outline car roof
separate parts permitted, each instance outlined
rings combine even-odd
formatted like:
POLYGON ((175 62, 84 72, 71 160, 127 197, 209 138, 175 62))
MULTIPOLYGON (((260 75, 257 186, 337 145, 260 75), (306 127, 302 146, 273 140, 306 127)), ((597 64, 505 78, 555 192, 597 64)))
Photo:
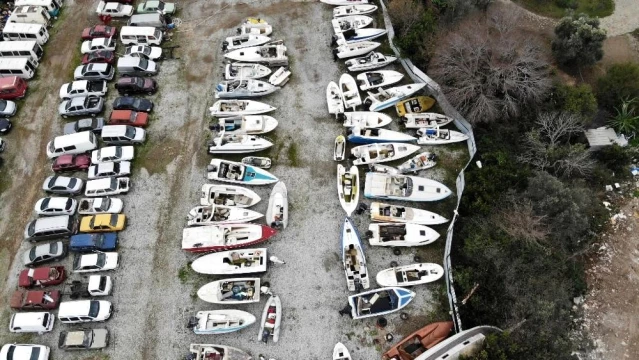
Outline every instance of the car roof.
POLYGON ((70 104, 73 105, 77 105, 84 104, 86 97, 76 97, 71 99, 70 100, 70 104))
POLYGON ((97 263, 98 258, 98 254, 82 254, 80 260, 80 266, 83 267, 91 265, 96 265, 97 263))
POLYGON ((69 164, 73 163, 74 155, 70 154, 65 154, 60 156, 55 160, 56 164, 69 164))
POLYGON ((48 207, 51 208, 65 208, 69 198, 65 197, 49 197, 48 207))
MULTIPOLYGON (((106 163, 101 163, 97 165, 97 173, 104 172, 109 172, 114 170, 116 162, 108 162, 106 163)), ((108 215, 106 214, 99 214, 102 215, 108 215)))
POLYGON ((26 303, 35 303, 33 304, 41 303, 43 298, 45 294, 45 291, 27 291, 26 294, 26 303))
POLYGON ((100 150, 100 154, 102 157, 107 156, 114 156, 118 147, 119 146, 108 146, 110 147, 105 147, 98 149, 100 150))
MULTIPOLYGON (((119 215, 115 214, 96 214, 98 215, 94 215, 95 221, 94 219, 94 224, 97 225, 109 224, 111 219, 114 215, 116 217, 119 215)), ((112 164, 114 163, 110 163, 108 164, 112 164)))
POLYGON ((67 333, 66 338, 64 344, 68 346, 79 346, 83 344, 84 342, 85 332, 90 332, 93 330, 86 330, 82 331, 71 331, 67 333))
POLYGON ((41 268, 30 269, 26 270, 28 271, 28 275, 35 280, 44 280, 48 279, 52 268, 50 267, 39 267, 41 268))

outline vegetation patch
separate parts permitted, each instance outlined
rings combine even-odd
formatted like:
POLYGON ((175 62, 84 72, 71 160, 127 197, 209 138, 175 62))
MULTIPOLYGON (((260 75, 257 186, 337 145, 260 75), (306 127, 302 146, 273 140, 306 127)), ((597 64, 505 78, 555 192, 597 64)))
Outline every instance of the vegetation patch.
POLYGON ((296 142, 291 138, 289 138, 290 143, 288 148, 287 151, 287 156, 291 166, 294 167, 299 167, 300 165, 300 161, 298 151, 298 146, 296 142))
POLYGON ((614 11, 615 6, 613 0, 512 0, 516 3, 530 11, 543 16, 555 18, 560 18, 566 15, 568 12, 573 11, 576 13, 583 13, 595 17, 605 17, 611 15, 614 11))

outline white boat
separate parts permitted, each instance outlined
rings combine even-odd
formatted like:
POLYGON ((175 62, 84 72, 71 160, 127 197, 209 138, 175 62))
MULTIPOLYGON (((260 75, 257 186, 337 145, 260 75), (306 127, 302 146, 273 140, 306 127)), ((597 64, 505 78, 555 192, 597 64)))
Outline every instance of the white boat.
POLYGON ((252 206, 258 203, 261 199, 255 192, 246 188, 232 185, 214 184, 205 184, 202 186, 201 193, 200 204, 204 206, 207 205, 219 205, 241 207, 243 208, 252 206))
POLYGON ((333 35, 332 40, 332 46, 336 45, 340 45, 351 44, 361 42, 370 41, 385 35, 388 32, 384 29, 374 28, 361 28, 359 29, 352 29, 341 32, 333 35))
POLYGON ((269 45, 265 45, 250 47, 233 51, 226 54, 224 56, 229 59, 241 62, 250 62, 263 64, 269 66, 288 66, 288 58, 286 54, 286 46, 279 44, 273 44, 269 45))
POLYGON ((444 274, 444 270, 442 266, 432 263, 419 263, 409 265, 396 267, 383 270, 376 275, 376 282, 381 286, 399 286, 406 287, 434 282, 440 279, 444 274))
POLYGON ((264 150, 272 146, 274 144, 267 140, 254 135, 242 134, 227 134, 221 133, 220 136, 216 137, 210 142, 208 150, 209 154, 238 154, 256 152, 264 150))
POLYGON ((337 161, 343 161, 345 157, 346 141, 345 137, 342 135, 338 135, 335 140, 334 151, 334 160, 337 161))
POLYGON ((345 112, 339 115, 338 119, 344 121, 343 125, 346 127, 356 127, 354 126, 369 128, 376 128, 383 127, 390 124, 392 121, 391 117, 383 113, 378 112, 360 111, 356 111, 352 112, 345 112))
POLYGON ((439 238, 440 234, 431 228, 424 225, 408 223, 374 223, 369 225, 369 230, 366 234, 371 246, 400 247, 406 247, 427 245, 434 242, 439 238))
POLYGON ((340 88, 335 82, 331 81, 327 86, 326 93, 327 102, 328 106, 328 112, 331 114, 339 114, 344 112, 344 106, 341 94, 340 88))
POLYGON ((207 180, 213 180, 250 185, 266 185, 274 183, 278 181, 278 178, 266 170, 253 166, 241 163, 219 159, 212 159, 207 167, 207 180))
POLYGON ((247 34, 239 35, 228 37, 223 41, 222 46, 222 50, 225 52, 231 51, 243 48, 262 45, 267 43, 272 40, 267 36, 263 35, 247 34))
POLYGON ((291 73, 286 67, 279 67, 269 78, 269 83, 275 86, 282 86, 287 83, 290 79, 291 73))
POLYGON ((453 119, 445 115, 440 114, 436 113, 409 113, 404 115, 403 119, 405 122, 405 128, 421 128, 443 126, 451 123, 453 119))
POLYGON ((468 136, 460 132, 446 129, 442 129, 438 127, 433 128, 421 128, 417 130, 418 140, 417 138, 417 143, 423 145, 434 145, 447 144, 464 141, 468 140, 468 136))
POLYGON ((394 174, 389 174, 370 172, 366 174, 365 189, 364 193, 366 198, 373 198, 399 200, 414 201, 436 201, 444 199, 452 194, 451 190, 444 185, 436 181, 420 177, 394 174))
POLYGON ((336 18, 332 20, 332 24, 335 34, 352 29, 359 29, 364 28, 371 24, 373 21, 372 17, 361 15, 350 15, 352 16, 347 16, 336 18))
POLYGON ((251 356, 242 350, 232 347, 223 345, 211 344, 190 344, 188 359, 193 360, 208 360, 212 359, 221 360, 252 360, 251 356))
POLYGON ((338 342, 335 346, 333 352, 333 360, 352 360, 352 359, 348 350, 341 342, 338 342))
POLYGON ((399 287, 387 287, 370 290, 356 295, 349 296, 348 300, 351 311, 351 317, 354 319, 361 319, 376 316, 385 315, 400 310, 410 303, 416 294, 410 290, 399 287))
POLYGON ((354 212, 358 204, 360 188, 359 187, 359 172, 357 166, 352 166, 348 172, 346 171, 345 167, 338 163, 337 168, 337 183, 338 197, 341 205, 349 217, 354 212))
POLYGON ((264 169, 267 169, 271 167, 272 163, 271 159, 267 157, 259 157, 249 156, 241 159, 241 162, 246 165, 257 167, 264 169))
POLYGON ((224 117, 219 119, 219 124, 226 134, 238 133, 241 134, 263 134, 274 130, 278 125, 278 121, 273 117, 266 115, 242 115, 244 116, 224 117))
POLYGON ((410 96, 425 87, 426 83, 414 83, 412 84, 404 85, 387 89, 379 88, 374 90, 375 92, 368 91, 369 96, 365 99, 365 105, 370 104, 369 111, 377 111, 385 109, 394 105, 401 100, 410 96))
POLYGON ((271 70, 267 67, 263 65, 259 64, 251 63, 231 63, 226 65, 225 70, 225 80, 258 79, 267 76, 271 74, 271 70))
POLYGON ((361 5, 368 4, 369 0, 319 0, 323 3, 336 6, 357 5, 361 5))
POLYGON ((234 249, 256 245, 265 241, 276 234, 276 230, 264 225, 254 224, 224 224, 222 225, 213 225, 194 227, 188 227, 183 229, 182 244, 182 249, 191 252, 209 252, 226 251, 234 249))
POLYGON ((211 282, 201 287, 197 292, 198 297, 202 300, 207 302, 221 304, 242 304, 259 302, 260 298, 260 278, 233 278, 231 279, 225 279, 211 282))
POLYGON ((394 131, 382 128, 361 128, 356 126, 350 129, 350 133, 347 138, 349 141, 355 144, 388 143, 407 142, 411 142, 416 140, 416 138, 410 135, 402 133, 403 132, 394 131))
POLYGON ((267 343, 269 338, 271 338, 275 344, 278 340, 282 317, 282 308, 279 296, 272 294, 265 304, 262 316, 260 329, 258 335, 258 340, 267 343))
POLYGON ((264 103, 252 100, 237 100, 234 99, 230 100, 217 100, 211 108, 209 108, 211 116, 218 117, 248 115, 255 115, 270 112, 276 109, 276 108, 264 103))
POLYGON ((397 168, 390 166, 381 164, 373 163, 372 164, 368 164, 369 171, 374 172, 389 174, 399 174, 399 172, 397 168))
POLYGON ((269 202, 266 214, 266 224, 274 228, 286 228, 288 223, 288 206, 287 189, 283 181, 279 181, 272 190, 269 200, 269 202))
POLYGON ((372 52, 372 51, 363 56, 347 60, 345 63, 349 71, 354 72, 371 70, 383 67, 397 60, 397 58, 393 56, 384 55, 378 52, 372 52))
POLYGON ((359 42, 341 45, 334 49, 333 50, 333 54, 338 58, 342 59, 359 56, 366 54, 372 51, 381 45, 381 44, 377 42, 367 41, 362 41, 364 42, 359 42))
POLYGON ((437 156, 433 153, 429 152, 423 152, 416 155, 405 162, 398 166, 399 173, 416 173, 421 170, 423 170, 434 167, 436 163, 437 156))
POLYGON ((206 205, 195 207, 189 211, 187 218, 187 226, 193 226, 212 225, 234 223, 246 223, 263 217, 263 215, 255 211, 243 208, 223 206, 219 205, 206 205))
POLYGON ((255 23, 246 22, 242 24, 237 30, 238 34, 245 34, 260 35, 267 36, 271 34, 273 30, 272 26, 267 23, 263 21, 255 23))
POLYGON ((201 311, 197 312, 195 317, 188 322, 190 326, 193 330, 195 334, 205 335, 208 334, 221 334, 235 332, 252 325, 256 320, 255 316, 245 311, 230 309, 221 310, 201 311))
POLYGON ((233 275, 251 273, 262 273, 267 271, 267 248, 257 248, 255 249, 240 249, 215 253, 209 254, 198 258, 192 262, 191 267, 196 273, 211 275, 233 275))
POLYGON ((436 225, 448 222, 449 220, 438 214, 425 210, 414 208, 377 202, 372 202, 370 208, 371 221, 384 222, 409 223, 427 225, 436 225))
POLYGON ((218 84, 215 89, 215 98, 240 98, 259 97, 268 95, 280 89, 280 88, 272 85, 266 82, 254 79, 245 79, 241 80, 236 80, 224 81, 218 84))
POLYGON ((348 216, 343 222, 341 244, 342 250, 342 258, 348 289, 350 291, 357 291, 360 287, 364 289, 370 288, 370 279, 367 268, 366 261, 362 246, 360 237, 354 225, 348 216))
POLYGON ((342 74, 339 81, 339 86, 341 95, 345 108, 351 108, 355 109, 355 107, 362 104, 362 101, 358 90, 356 81, 351 75, 347 74, 342 74))
POLYGON ((390 70, 379 70, 375 71, 371 71, 362 73, 357 75, 357 81, 361 90, 363 91, 379 87, 388 86, 397 83, 403 79, 404 75, 396 71, 390 70))
POLYGON ((401 143, 375 143, 373 144, 357 146, 351 149, 351 155, 357 158, 352 162, 356 165, 358 165, 387 162, 397 160, 410 155, 422 149, 416 145, 401 143))
POLYGON ((372 4, 357 5, 349 4, 343 6, 339 6, 333 9, 333 16, 334 18, 346 16, 357 15, 363 15, 372 13, 377 10, 377 6, 372 4))

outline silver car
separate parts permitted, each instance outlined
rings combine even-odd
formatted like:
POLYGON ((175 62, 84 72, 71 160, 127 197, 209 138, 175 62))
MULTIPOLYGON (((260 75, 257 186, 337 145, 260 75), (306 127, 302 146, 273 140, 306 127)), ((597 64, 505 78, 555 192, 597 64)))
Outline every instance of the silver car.
POLYGON ((71 116, 78 116, 87 115, 94 116, 103 111, 104 101, 102 97, 95 97, 91 96, 89 97, 78 97, 63 101, 59 106, 59 114, 64 118, 71 116))
POLYGON ((23 262, 25 266, 32 266, 43 263, 50 262, 60 259, 66 256, 67 251, 66 247, 61 240, 56 242, 36 245, 31 248, 23 254, 23 262))
POLYGON ((110 64, 100 63, 91 63, 93 64, 82 65, 77 67, 74 71, 74 80, 113 80, 115 70, 110 64))
POLYGON ((62 194, 75 195, 80 194, 84 185, 84 181, 81 179, 73 177, 57 176, 48 176, 43 183, 42 189, 47 193, 62 194))
POLYGON ((0 99, 0 116, 7 117, 9 117, 14 116, 17 110, 17 106, 15 102, 7 100, 4 100, 0 99))

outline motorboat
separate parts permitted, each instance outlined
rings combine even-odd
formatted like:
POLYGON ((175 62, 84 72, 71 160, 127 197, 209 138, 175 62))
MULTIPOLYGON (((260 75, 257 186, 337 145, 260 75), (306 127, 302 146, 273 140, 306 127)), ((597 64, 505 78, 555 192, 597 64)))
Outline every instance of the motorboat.
POLYGON ((259 157, 249 156, 241 159, 241 162, 246 165, 257 167, 264 169, 268 169, 271 167, 272 163, 271 159, 267 157, 259 157))
POLYGON ((252 360, 252 356, 241 350, 230 346, 211 344, 190 344, 188 359, 192 360, 252 360))
POLYGON ((374 198, 395 200, 416 201, 420 202, 425 201, 436 201, 441 200, 451 195, 452 191, 444 185, 436 181, 420 177, 394 174, 388 174, 373 172, 366 173, 365 189, 364 193, 366 198, 374 198))
POLYGON ((378 52, 371 51, 363 56, 347 60, 345 63, 349 71, 353 72, 366 71, 380 68, 385 66, 397 60, 395 56, 384 55, 378 52))
POLYGON ((356 295, 349 296, 348 300, 351 311, 351 317, 354 319, 361 319, 376 316, 385 315, 400 310, 409 304, 415 296, 415 292, 399 287, 387 287, 370 290, 356 295))
POLYGON ((427 245, 434 242, 440 237, 439 233, 431 228, 424 225, 407 223, 374 223, 369 225, 369 229, 366 234, 371 246, 400 247, 406 247, 427 245))
POLYGON ((359 15, 363 15, 370 14, 376 11, 378 7, 372 4, 365 4, 361 5, 347 4, 349 5, 338 6, 333 9, 333 17, 336 18, 346 16, 359 15))
POLYGON ((440 215, 430 211, 398 205, 394 205, 377 202, 372 202, 370 206, 370 215, 372 221, 381 222, 412 223, 426 225, 432 225, 443 224, 449 221, 449 220, 440 215))
POLYGON ((347 127, 374 128, 384 127, 392 122, 392 118, 386 114, 378 112, 360 111, 354 111, 352 112, 345 112, 342 114, 338 115, 338 120, 343 121, 343 125, 347 127))
POLYGON ((225 279, 211 282, 201 287, 197 292, 198 297, 202 300, 210 303, 223 304, 242 304, 259 302, 261 293, 260 284, 260 278, 234 278, 230 279, 225 279))
POLYGON ((427 325, 402 339, 383 354, 383 358, 389 360, 414 360, 418 358, 427 350, 433 347, 447 338, 454 329, 454 324, 452 321, 440 322, 427 325))
POLYGON ((339 86, 343 102, 345 108, 351 108, 355 109, 357 106, 363 104, 358 90, 356 81, 351 75, 347 74, 342 74, 339 81, 339 86))
POLYGON ((444 274, 444 270, 441 265, 432 263, 418 263, 402 266, 394 267, 380 271, 376 277, 376 282, 381 286, 399 286, 406 287, 424 284, 436 281, 442 278, 444 274))
POLYGON ((218 159, 212 159, 207 167, 207 179, 248 185, 266 185, 274 183, 279 179, 269 172, 263 169, 242 163, 218 159))
POLYGON ((215 93, 215 98, 234 98, 232 99, 243 98, 260 97, 268 95, 280 89, 280 88, 272 85, 266 82, 254 79, 245 79, 241 80, 237 80, 223 81, 216 86, 215 93))
POLYGON ((379 70, 375 71, 371 71, 362 73, 357 75, 357 80, 360 90, 364 91, 375 88, 387 86, 397 83, 403 79, 404 75, 396 71, 390 70, 379 70))
POLYGON ((388 32, 384 29, 374 28, 361 28, 359 29, 351 29, 341 32, 335 34, 332 38, 332 46, 350 44, 367 41, 370 41, 385 35, 388 32))
POLYGON ((335 346, 333 352, 333 360, 352 360, 352 359, 348 350, 345 346, 345 345, 340 342, 338 342, 335 346))
POLYGON ((266 248, 257 248, 253 249, 239 249, 209 254, 198 258, 191 263, 191 267, 196 273, 211 275, 233 275, 251 273, 261 273, 266 272, 268 260, 266 248))
POLYGON ((282 66, 283 67, 278 68, 269 78, 269 83, 275 86, 279 86, 280 87, 286 84, 290 79, 290 77, 292 73, 287 68, 282 66))
POLYGON ((417 143, 421 145, 434 145, 447 144, 469 140, 466 134, 456 131, 435 127, 437 128, 421 128, 417 130, 418 140, 417 138, 417 143))
POLYGON ((428 169, 434 167, 436 164, 437 157, 434 153, 428 152, 423 152, 416 155, 400 165, 398 167, 399 172, 403 174, 406 173, 416 173, 422 170, 428 169))
POLYGON ((200 204, 204 206, 209 205, 217 205, 241 207, 242 208, 250 207, 258 203, 261 199, 255 192, 246 188, 238 186, 221 184, 205 184, 202 186, 201 193, 200 204))
POLYGON ((375 163, 371 163, 373 164, 368 164, 368 168, 370 172, 375 172, 387 174, 399 174, 399 172, 397 168, 391 166, 375 163))
POLYGON ((196 316, 189 320, 189 327, 192 328, 195 334, 203 335, 214 334, 221 334, 235 332, 252 325, 256 320, 255 316, 245 311, 230 309, 225 309, 223 310, 199 311, 194 315, 196 316))
POLYGON ((342 135, 338 135, 335 140, 334 149, 334 160, 337 161, 343 161, 345 157, 346 143, 346 138, 342 135))
POLYGON ((264 65, 273 67, 278 66, 288 66, 288 57, 286 54, 287 47, 281 44, 266 44, 268 45, 263 45, 245 48, 232 51, 224 55, 226 58, 241 62, 259 63, 264 65))
POLYGON ((327 86, 326 94, 328 109, 329 114, 336 114, 334 115, 340 114, 344 112, 344 106, 341 93, 340 88, 335 82, 331 81, 327 86))
POLYGON ((222 132, 219 136, 215 137, 209 144, 208 150, 209 154, 238 154, 256 152, 264 150, 274 145, 268 140, 254 135, 244 134, 225 134, 222 132))
POLYGON ((273 117, 266 115, 241 115, 243 116, 224 117, 219 119, 218 121, 220 128, 224 130, 226 134, 236 133, 243 134, 263 134, 274 130, 278 125, 278 121, 273 117))
POLYGON ((339 200, 341 205, 346 212, 347 216, 351 216, 358 204, 360 188, 359 187, 359 172, 357 166, 352 166, 347 173, 344 166, 337 164, 337 187, 339 200))
POLYGON ((182 249, 191 252, 210 252, 225 251, 233 249, 255 245, 265 241, 274 235, 276 231, 268 226, 256 224, 226 224, 222 225, 212 225, 196 227, 188 227, 183 230, 182 249))
POLYGON ((340 45, 333 50, 333 54, 338 58, 343 59, 347 58, 360 56, 371 52, 382 44, 378 43, 379 42, 366 41, 350 43, 340 45))
POLYGON ((319 0, 323 3, 336 6, 357 5, 361 5, 368 4, 369 0, 319 0))
POLYGON ((265 304, 260 325, 260 329, 258 335, 258 340, 267 343, 269 339, 272 339, 274 343, 278 342, 282 316, 282 307, 280 297, 272 294, 265 304))
POLYGON ((420 146, 404 143, 376 143, 372 144, 357 146, 351 149, 351 155, 357 158, 353 161, 354 165, 360 165, 393 161, 406 157, 420 150, 420 146))
POLYGON ((425 87, 426 83, 414 83, 412 84, 404 85, 387 89, 379 88, 373 90, 375 91, 368 91, 369 96, 365 100, 364 104, 368 106, 370 111, 377 111, 385 109, 394 105, 401 100, 410 96, 425 87))
POLYGON ((260 35, 267 36, 271 34, 273 30, 272 26, 268 24, 265 20, 257 18, 249 18, 243 22, 237 30, 237 33, 241 35, 246 34, 260 35))
POLYGON ((233 99, 229 100, 217 100, 211 108, 209 108, 212 116, 219 117, 262 114, 276 110, 276 108, 264 103, 252 100, 240 100, 233 99))
POLYGON ((267 76, 271 74, 271 70, 267 67, 263 65, 254 63, 230 63, 225 66, 225 79, 228 80, 256 79, 259 79, 267 76))
POLYGON ((246 223, 263 217, 263 215, 255 211, 244 208, 232 207, 217 205, 201 205, 190 210, 187 217, 187 226, 197 226, 223 224, 234 223, 246 223))
POLYGON ((283 181, 279 181, 272 190, 270 197, 265 219, 267 224, 274 228, 283 229, 287 227, 288 221, 288 204, 287 189, 283 181))
POLYGON ((361 128, 356 126, 350 129, 350 133, 347 138, 349 141, 355 144, 389 143, 410 142, 414 141, 417 139, 410 135, 401 132, 389 130, 381 128, 361 128))
POLYGON ((406 128, 432 128, 440 126, 444 126, 452 122, 453 119, 445 115, 440 114, 436 113, 414 113, 406 114, 403 118, 406 128))
POLYGON ((352 16, 347 16, 336 18, 332 20, 332 24, 335 34, 340 33, 352 29, 359 29, 364 28, 371 24, 374 21, 371 17, 363 15, 350 15, 352 16))
POLYGON ((341 245, 342 249, 342 258, 348 289, 350 291, 356 291, 359 289, 366 289, 370 288, 370 280, 367 268, 366 261, 361 242, 360 237, 354 225, 348 216, 346 217, 343 224, 342 229, 341 245))
POLYGON ((421 113, 427 111, 434 106, 436 102, 433 98, 426 96, 418 96, 398 102, 395 106, 398 116, 403 117, 408 114, 415 113, 421 113))
POLYGON ((267 43, 271 41, 269 37, 264 35, 250 34, 244 34, 228 37, 223 41, 222 46, 222 50, 225 52, 232 51, 243 48, 262 45, 267 43))

